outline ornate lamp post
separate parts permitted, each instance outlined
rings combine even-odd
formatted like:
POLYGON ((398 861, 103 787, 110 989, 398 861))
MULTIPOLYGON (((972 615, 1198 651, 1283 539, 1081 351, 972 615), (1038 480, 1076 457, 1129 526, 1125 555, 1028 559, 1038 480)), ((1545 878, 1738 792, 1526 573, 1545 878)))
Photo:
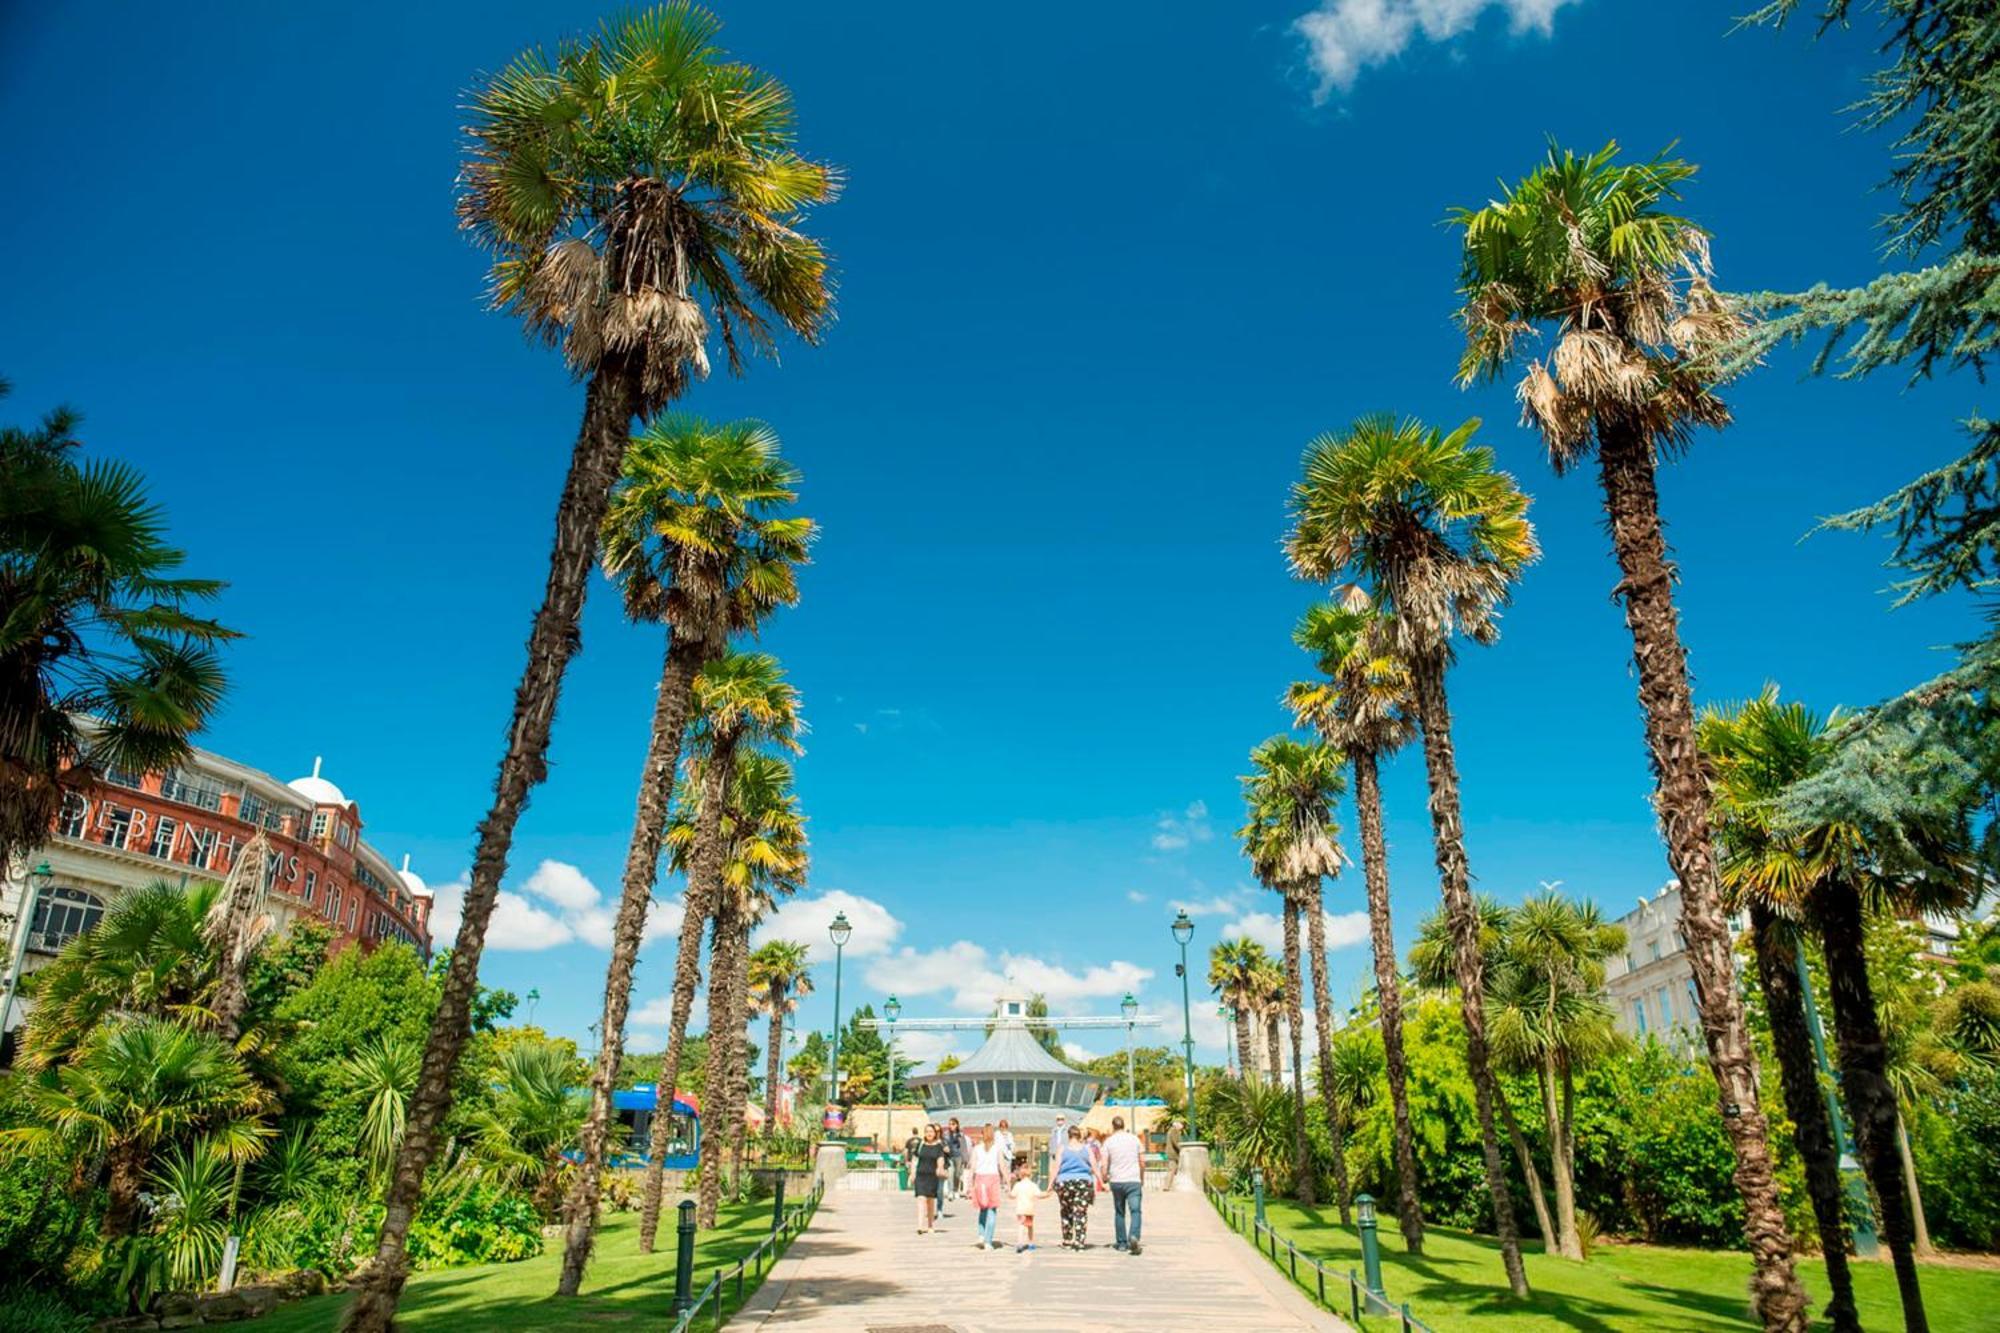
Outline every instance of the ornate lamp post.
POLYGON ((26 945, 41 894, 53 880, 54 873, 47 860, 42 860, 29 873, 25 881, 17 917, 12 926, 4 995, 0 997, 0 1042, 4 1042, 5 1036, 23 974, 26 945))
POLYGON ((898 999, 892 993, 884 1006, 884 1014, 888 1027, 888 1096, 885 1119, 885 1136, 891 1152, 895 1151, 895 1141, 893 1137, 893 1111, 896 1087, 895 1024, 900 1015, 902 1008, 898 999))
POLYGON ((1138 1014, 1139 1006, 1134 996, 1128 991, 1121 1002, 1121 1013, 1126 1023, 1127 1102, 1136 1100, 1134 1073, 1134 1061, 1133 1044, 1134 1022, 1138 1014))
POLYGON ((842 954, 845 944, 851 936, 852 927, 841 910, 829 925, 828 935, 836 950, 836 973, 834 997, 834 1022, 830 1061, 829 1100, 838 1103, 840 1096, 841 988, 842 954))
POLYGON ((1171 924, 1170 930, 1180 949, 1180 960, 1175 969, 1183 984, 1184 1018, 1184 1060, 1187 1113, 1187 1138, 1198 1139, 1191 1017, 1191 1003, 1187 965, 1187 947, 1196 927, 1185 911, 1180 910, 1171 924))

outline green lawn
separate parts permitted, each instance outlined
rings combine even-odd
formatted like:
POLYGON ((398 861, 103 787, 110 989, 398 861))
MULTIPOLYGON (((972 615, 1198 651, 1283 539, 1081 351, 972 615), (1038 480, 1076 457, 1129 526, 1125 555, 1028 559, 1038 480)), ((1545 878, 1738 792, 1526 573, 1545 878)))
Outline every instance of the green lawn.
MULTIPOLYGON (((1441 1333, 1500 1333, 1576 1329, 1605 1333, 1632 1329, 1733 1330, 1756 1327, 1747 1310, 1748 1256, 1739 1253, 1602 1243, 1585 1264, 1542 1255, 1537 1242, 1525 1257, 1532 1294, 1527 1302, 1509 1299, 1496 1245, 1488 1238, 1433 1227, 1427 1230, 1424 1256, 1407 1256, 1392 1220, 1385 1218, 1381 1231, 1384 1286, 1392 1302, 1408 1302, 1413 1314, 1441 1333)), ((2000 1305, 2000 1271, 1928 1265, 1921 1278, 1931 1326, 1937 1333, 1993 1328, 2000 1305)), ((1331 1271, 1361 1270, 1360 1248, 1353 1232, 1339 1228, 1337 1212, 1273 1200, 1267 1206, 1267 1220, 1306 1254, 1324 1260, 1331 1271)), ((1861 1322, 1870 1329, 1900 1328, 1902 1321, 1891 1269, 1885 1262, 1854 1265, 1861 1322)), ((1801 1259, 1800 1269, 1818 1312, 1826 1296, 1824 1270, 1815 1257, 1801 1259)), ((1390 1320, 1375 1318, 1368 1325, 1394 1327, 1390 1320)), ((1301 1263, 1302 1286, 1314 1279, 1301 1263)))
MULTIPOLYGON (((572 1301, 558 1301, 552 1294, 560 1267, 560 1242, 551 1240, 542 1255, 520 1262, 420 1272, 410 1277, 397 1324, 416 1333, 465 1333, 629 1324, 662 1329, 668 1326, 673 1284, 673 1227, 671 1210, 663 1222, 660 1250, 648 1257, 637 1250, 637 1213, 607 1214, 581 1296, 572 1301)), ((717 1266, 732 1266, 769 1233, 771 1203, 725 1204, 716 1230, 699 1235, 696 1253, 696 1293, 717 1266)), ((336 1327, 344 1296, 336 1294, 286 1305, 252 1325, 259 1333, 323 1333, 336 1327)), ((733 1284, 725 1282, 725 1314, 737 1306, 733 1284)), ((745 1276, 745 1296, 757 1287, 754 1272, 745 1276)), ((708 1327, 707 1309, 698 1324, 708 1327)))

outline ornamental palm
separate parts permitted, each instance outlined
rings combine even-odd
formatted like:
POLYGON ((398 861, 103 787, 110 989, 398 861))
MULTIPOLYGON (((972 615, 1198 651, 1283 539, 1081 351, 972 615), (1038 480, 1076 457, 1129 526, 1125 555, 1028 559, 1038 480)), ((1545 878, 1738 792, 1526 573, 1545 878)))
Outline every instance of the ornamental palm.
POLYGON ((165 512, 147 499, 140 474, 116 461, 77 462, 76 414, 58 409, 33 428, 0 427, 0 868, 44 841, 66 794, 83 788, 108 765, 139 772, 172 767, 190 756, 189 738, 203 727, 222 698, 225 683, 216 648, 237 634, 189 609, 218 595, 225 584, 180 576, 184 553, 165 542, 165 512))
POLYGON ((1312 726, 1349 760, 1353 773, 1383 1050, 1391 1103, 1398 1182, 1398 1221, 1408 1252, 1422 1254, 1423 1226, 1419 1199, 1414 1134, 1409 1112, 1400 979, 1391 918, 1379 767, 1381 759, 1407 743, 1416 729, 1410 714, 1408 670, 1387 646, 1391 625, 1373 608, 1364 591, 1351 587, 1344 598, 1310 607, 1293 634, 1296 643, 1313 654, 1324 679, 1293 684, 1285 698, 1299 724, 1312 726))
POLYGON ((1801 822, 1782 813, 1778 804, 1786 788, 1821 770, 1835 754, 1827 723, 1797 703, 1782 704, 1773 688, 1731 713, 1713 709, 1703 717, 1700 736, 1714 770, 1714 803, 1722 852, 1720 874, 1729 890, 1778 919, 1793 921, 1817 934, 1823 947, 1844 1092, 1871 1185, 1880 1203, 1884 1238, 1889 1242, 1908 1330, 1927 1328, 1913 1249, 1911 1206, 1897 1151, 1898 1113, 1886 1063, 1886 1045, 1864 948, 1867 911, 1886 904, 1907 912, 1961 908, 1974 878, 1967 870, 1968 834, 1957 818, 1902 828, 1895 844, 1916 854, 1908 863, 1889 864, 1882 855, 1886 843, 1855 824, 1834 820, 1801 822))
POLYGON ((765 1099, 766 1130, 777 1127, 778 1092, 783 1067, 784 1024, 787 1017, 795 1012, 800 1001, 813 993, 809 946, 801 942, 773 939, 760 946, 749 958, 749 981, 753 989, 754 1007, 769 1019, 765 1099))
MULTIPOLYGON (((691 799, 684 797, 667 836, 673 864, 687 876, 686 901, 711 905, 710 1022, 706 1082, 711 1105, 723 1101, 704 1138, 700 1225, 711 1226, 719 1203, 721 1128, 732 1124, 726 1114, 734 1080, 740 1070, 743 1023, 747 1010, 747 940, 760 895, 791 890, 804 866, 802 825, 798 822, 788 767, 747 747, 759 740, 796 752, 802 724, 796 691, 786 682, 775 658, 761 653, 731 653, 704 668, 694 687, 700 715, 700 762, 690 766, 691 799)), ((655 1150, 649 1163, 647 1188, 653 1188, 652 1172, 662 1167, 665 1153, 655 1150)))
MULTIPOLYGON (((814 529, 811 520, 781 512, 796 499, 797 470, 779 457, 777 435, 761 423, 745 420, 716 426, 691 416, 671 415, 648 425, 632 440, 604 528, 604 565, 621 586, 627 615, 638 623, 667 623, 670 629, 642 772, 607 972, 600 1047, 592 1078, 591 1107, 580 1137, 581 1162, 566 1207, 565 1251, 557 1294, 576 1295, 590 1255, 632 981, 656 878, 661 841, 697 672, 724 652, 732 632, 755 632, 765 615, 797 600, 795 566, 805 562, 814 529)), ((706 905, 690 903, 685 911, 673 990, 674 1011, 667 1068, 676 1068, 695 989, 706 905)), ((642 1213, 641 1249, 650 1252, 657 1230, 658 1200, 642 1213)))
POLYGON ((1598 1061, 1618 1044, 1614 1016, 1601 997, 1605 979, 1605 958, 1624 949, 1624 929, 1601 922, 1595 905, 1573 903, 1550 891, 1531 896, 1509 913, 1502 956, 1493 972, 1488 998, 1494 1054, 1508 1066, 1533 1070, 1541 1095, 1554 1181, 1557 1252, 1579 1263, 1585 1257, 1577 1224, 1574 1177, 1574 1072, 1598 1061))
POLYGON ((421 1070, 421 1048, 395 1034, 378 1034, 341 1062, 341 1073, 348 1092, 362 1102, 358 1147, 375 1171, 385 1172, 394 1164, 406 1128, 409 1102, 421 1070))
POLYGON ((1522 570, 1538 553, 1524 494, 1494 463, 1490 449, 1470 445, 1480 422, 1471 419, 1450 433, 1385 415, 1363 418, 1344 433, 1319 437, 1307 450, 1303 478, 1294 488, 1288 551, 1294 570, 1306 578, 1366 580, 1388 618, 1388 643, 1410 672, 1412 701, 1423 739, 1435 855, 1445 907, 1454 930, 1468 1058, 1482 1135, 1487 1181, 1509 1285, 1518 1296, 1529 1290, 1494 1127, 1494 1081, 1490 1070, 1481 997, 1484 985, 1461 821, 1459 785, 1444 681, 1458 633, 1484 644, 1498 636, 1497 614, 1522 570))
POLYGON ((271 1133, 263 1118, 271 1108, 269 1096, 249 1075, 238 1058, 221 1039, 160 1018, 116 1019, 97 1028, 49 1083, 37 1082, 25 1086, 30 1124, 0 1134, 35 1144, 62 1143, 80 1158, 103 1160, 108 1194, 101 1234, 110 1241, 133 1235, 140 1221, 141 1193, 156 1153, 170 1145, 204 1135, 235 1163, 254 1159, 271 1133))
POLYGON ((1252 751, 1253 774, 1242 780, 1251 818, 1244 831, 1246 847, 1259 874, 1280 886, 1284 899, 1284 935, 1287 1015, 1291 1026, 1292 1075, 1300 1113, 1297 1152, 1301 1199, 1310 1205, 1314 1194, 1304 1132, 1304 1082, 1300 1050, 1303 1026, 1300 1001, 1299 918, 1307 919, 1316 1031, 1316 1071, 1331 1130, 1336 1194, 1344 1225, 1349 1211, 1344 1138, 1332 1101, 1330 1064, 1333 1017, 1327 979, 1322 878, 1338 874, 1343 857, 1338 845, 1333 805, 1345 789, 1342 755, 1324 742, 1276 736, 1252 751))
POLYGON ((586 384, 585 407, 559 506, 545 594, 535 616, 491 807, 482 822, 464 905, 374 1260, 360 1277, 342 1326, 349 1333, 387 1333, 408 1271, 407 1233, 452 1095, 451 1075, 469 1031, 480 955, 518 821, 532 788, 544 778, 551 729, 609 499, 634 419, 652 416, 707 367, 706 339, 712 325, 735 368, 745 349, 769 348, 783 329, 815 342, 832 316, 826 257, 819 244, 796 229, 808 208, 834 195, 835 172, 798 155, 790 93, 769 75, 725 57, 714 42, 720 25, 706 10, 680 1, 624 16, 555 51, 527 50, 475 92, 459 212, 462 225, 492 257, 494 303, 520 317, 530 335, 560 346, 568 366, 586 384))
POLYGON ((495 1097, 476 1120, 476 1129, 485 1157, 498 1164, 508 1184, 528 1186, 542 1216, 547 1217, 561 1196, 560 1174, 565 1154, 575 1142, 588 1112, 589 1096, 575 1089, 578 1062, 568 1042, 530 1041, 512 1043, 502 1052, 495 1075, 495 1097))
POLYGON ((1212 989, 1232 1011, 1239 1070, 1246 1080, 1254 1075, 1252 1017, 1257 991, 1257 978, 1268 962, 1266 951, 1254 940, 1240 938, 1218 942, 1211 950, 1207 980, 1212 989))
POLYGON ((1712 354, 1742 331, 1740 321, 1710 286, 1707 234, 1664 208, 1695 168, 1665 156, 1639 164, 1620 163, 1614 143, 1585 158, 1551 147, 1545 163, 1486 207, 1452 212, 1465 237, 1460 289, 1466 340, 1460 382, 1497 378, 1516 362, 1520 335, 1549 329, 1557 339, 1548 359, 1528 359, 1517 391, 1525 421, 1537 428, 1559 475, 1594 453, 1620 578, 1615 588, 1631 635, 1658 811, 1670 865, 1681 886, 1683 931, 1702 1009, 1704 1031, 1745 1207, 1745 1230, 1755 1265, 1753 1300, 1767 1329, 1804 1329, 1805 1296, 1794 1269, 1757 1093, 1757 1069, 1739 994, 1713 856, 1707 783, 1696 744, 1694 711, 1657 494, 1657 458, 1684 447, 1695 427, 1727 425, 1728 410, 1713 391, 1712 354))

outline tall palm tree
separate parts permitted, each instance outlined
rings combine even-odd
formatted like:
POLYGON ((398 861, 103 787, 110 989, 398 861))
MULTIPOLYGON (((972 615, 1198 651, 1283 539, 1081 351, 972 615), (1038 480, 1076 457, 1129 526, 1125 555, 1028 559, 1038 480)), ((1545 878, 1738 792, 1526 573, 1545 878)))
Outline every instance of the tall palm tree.
POLYGON ((270 1099, 223 1040, 163 1018, 117 1018, 95 1029, 51 1081, 34 1081, 24 1087, 30 1124, 0 1133, 27 1143, 61 1142, 104 1163, 107 1203, 101 1225, 105 1240, 133 1235, 141 1220, 142 1194, 155 1154, 169 1145, 203 1136, 237 1162, 255 1159, 272 1132, 263 1118, 273 1109, 270 1099))
POLYGON ((1516 362, 1520 335, 1550 329, 1557 337, 1548 359, 1528 359, 1517 391, 1526 421, 1537 428, 1559 475, 1595 453, 1619 580, 1615 587, 1631 635, 1658 813, 1671 867, 1681 886, 1682 922, 1713 1073, 1736 1161, 1735 1179, 1745 1205, 1745 1232, 1754 1262, 1753 1301, 1767 1329, 1804 1329, 1807 1298, 1796 1276, 1757 1094, 1757 1068, 1739 993, 1713 855, 1708 786, 1696 744, 1695 717, 1657 494, 1657 459, 1686 446, 1694 427, 1727 425, 1730 413, 1715 392, 1711 353, 1740 332, 1741 322, 1709 285, 1708 235, 1663 208, 1695 168, 1665 156, 1641 164, 1620 163, 1615 143, 1586 158, 1551 147, 1543 165, 1484 208, 1453 211, 1465 237, 1460 287, 1466 340, 1460 382, 1497 378, 1516 362))
MULTIPOLYGON (((769 820, 797 819, 788 766, 781 776, 754 761, 762 757, 749 747, 760 742, 796 752, 802 727, 796 690, 786 681, 775 657, 760 653, 731 653, 707 665, 695 682, 701 762, 693 767, 693 797, 667 836, 676 864, 685 868, 688 900, 712 905, 706 1089, 711 1109, 722 1103, 703 1138, 703 1172, 697 1222, 712 1227, 720 1199, 720 1155, 728 1142, 721 1131, 739 1122, 726 1118, 738 1075, 748 1078, 741 1059, 744 1023, 748 1013, 747 946, 759 895, 767 890, 772 875, 791 877, 803 874, 803 830, 793 845, 766 827, 769 820), (734 784, 754 778, 765 785, 732 796, 734 784)), ((664 1161, 658 1152, 649 1166, 649 1173, 664 1161)))
POLYGON ((1344 1137, 1334 1103, 1331 1081, 1332 1004, 1326 975, 1325 918, 1321 880, 1338 872, 1343 861, 1333 807, 1345 788, 1343 756, 1323 741, 1276 736, 1252 751, 1253 774, 1243 780, 1251 823, 1245 827, 1246 846, 1258 871, 1285 886, 1285 943, 1287 974, 1287 1013, 1293 1029, 1291 1043, 1294 1084, 1300 1110, 1299 1164, 1307 1180, 1302 1200, 1312 1202, 1304 1138, 1304 1081, 1300 1055, 1302 1020, 1297 995, 1298 919, 1306 917, 1314 1002, 1317 1078, 1326 1107, 1333 1148, 1336 1197, 1344 1225, 1348 1221, 1349 1203, 1344 1137))
POLYGON ((725 56, 714 43, 720 24, 705 10, 678 0, 608 22, 589 38, 567 42, 554 54, 528 49, 475 92, 459 210, 462 224, 492 256, 494 303, 519 315, 530 334, 560 345, 573 374, 586 381, 585 407, 558 510, 547 585, 534 619, 490 809, 481 824, 463 907, 374 1258, 357 1280, 343 1323, 344 1333, 387 1333, 408 1272, 407 1235, 452 1097, 452 1073, 469 1031, 480 957, 519 817, 546 770, 546 754, 563 676, 579 642, 578 625, 601 528, 634 418, 650 418, 707 368, 706 340, 712 325, 735 368, 745 347, 769 348, 782 329, 813 342, 832 317, 826 255, 798 226, 807 209, 834 196, 835 172, 798 154, 790 93, 770 76, 725 56))
POLYGON ((1311 726, 1348 757, 1354 776, 1354 796, 1359 826, 1378 1008, 1391 1106, 1398 1180, 1398 1222, 1408 1253, 1422 1254, 1423 1234, 1413 1130, 1409 1110, 1400 977, 1392 928, 1379 769, 1380 761, 1408 742, 1416 728, 1410 715, 1408 671, 1389 648, 1389 626, 1359 588, 1350 588, 1343 599, 1317 604, 1308 611, 1293 634, 1297 644, 1314 654, 1324 680, 1295 683, 1285 697, 1299 724, 1311 726))
MULTIPOLYGON (((1250 820, 1237 832, 1241 848, 1262 885, 1280 897, 1283 929, 1278 999, 1271 1014, 1284 1013, 1289 1024, 1290 1048, 1292 1179, 1295 1196, 1309 1207, 1317 1202, 1305 1122, 1304 1083, 1302 1057, 1302 964, 1295 888, 1281 877, 1282 831, 1269 811, 1259 806, 1253 788, 1262 774, 1242 778, 1250 820)), ((1283 1055, 1274 1046, 1272 1062, 1282 1068, 1283 1055)), ((1261 746, 1252 752, 1252 767, 1257 767, 1261 746)))
POLYGON ((1500 959, 1492 972, 1488 998, 1494 1053, 1503 1063, 1533 1071, 1540 1092, 1549 1140, 1555 1199, 1556 1246, 1561 1256, 1581 1262, 1585 1257, 1577 1222, 1574 1175, 1574 1074, 1616 1048, 1618 1038, 1613 1013, 1601 997, 1605 979, 1605 958, 1624 949, 1625 931, 1602 922, 1594 904, 1572 902, 1549 890, 1529 897, 1509 913, 1500 959))
POLYGON ((1704 716, 1700 733, 1715 770, 1715 809, 1721 817, 1722 877, 1728 888, 1779 917, 1792 916, 1818 936, 1824 952, 1842 1084, 1896 1271, 1906 1330, 1927 1328, 1915 1258, 1911 1203, 1897 1147, 1899 1115, 1887 1063, 1887 1045, 1865 951, 1866 915, 1871 906, 1914 911, 1958 908, 1976 879, 1967 869, 1968 835, 1958 819, 1941 820, 1934 826, 1902 828, 1896 839, 1877 838, 1858 824, 1833 819, 1802 821, 1777 808, 1785 788, 1811 777, 1834 756, 1828 723, 1797 703, 1781 704, 1775 689, 1731 712, 1712 710, 1704 716), (1918 855, 1912 864, 1890 864, 1886 848, 1907 847, 1918 855))
MULTIPOLYGON (((669 634, 641 778, 606 980, 600 1051, 592 1074, 590 1108, 579 1139, 581 1162, 566 1204, 564 1259, 557 1294, 577 1294, 593 1240, 632 982, 654 887, 667 812, 698 671, 725 651, 732 632, 754 631, 772 609, 797 602, 796 566, 806 561, 812 521, 781 512, 796 499, 798 471, 779 457, 776 433, 754 420, 714 425, 690 416, 672 415, 652 422, 633 439, 605 524, 603 547, 606 571, 619 580, 628 617, 640 623, 667 622, 669 634)), ((677 1063, 697 980, 704 904, 686 907, 676 967, 669 1058, 677 1063)), ((663 1126, 671 1123, 672 1080, 667 1078, 658 1117, 663 1126)), ((654 1232, 645 1230, 641 1248, 650 1248, 654 1232)))
MULTIPOLYGON (((1414 976, 1419 986, 1447 993, 1457 990, 1455 929, 1447 913, 1440 911, 1423 919, 1409 955, 1414 976)), ((1539 1235, 1543 1238, 1545 1251, 1554 1244, 1557 1231, 1542 1178, 1505 1086, 1495 1079, 1494 1103, 1525 1183, 1539 1235)), ((1488 988, 1488 1005, 1503 955, 1509 910, 1483 894, 1475 898, 1476 933, 1483 961, 1482 974, 1488 988)))
POLYGON ((1282 1029, 1287 979, 1282 959, 1267 961, 1256 977, 1255 1009, 1264 1030, 1263 1054, 1261 1062, 1265 1078, 1279 1086, 1283 1085, 1284 1058, 1282 1052, 1282 1029))
POLYGON ((65 409, 50 413, 36 427, 0 427, 0 874, 12 866, 15 857, 43 842, 66 794, 82 789, 107 766, 140 772, 169 768, 189 757, 191 736, 202 728, 221 700, 225 684, 217 649, 237 634, 192 610, 222 592, 224 583, 182 576, 183 552, 167 544, 165 512, 146 497, 142 476, 116 460, 77 461, 76 414, 65 409))
MULTIPOLYGON (((708 1062, 704 1084, 708 1092, 708 1128, 702 1137, 702 1180, 695 1221, 712 1228, 722 1199, 722 1160, 726 1151, 742 1166, 742 1126, 750 1088, 750 1066, 744 1057, 744 1026, 750 1017, 750 932, 775 902, 801 889, 806 873, 806 828, 792 784, 792 767, 777 757, 738 747, 727 752, 732 774, 722 789, 727 806, 715 836, 722 842, 708 970, 708 1062)), ((702 806, 714 788, 696 782, 697 796, 685 802, 668 835, 669 854, 692 875, 702 856, 706 814, 702 806)), ((714 750, 700 760, 700 770, 719 762, 714 750)), ((772 742, 788 743, 788 735, 771 735, 772 742)))
POLYGON ((1269 960, 1261 944, 1247 938, 1225 939, 1211 948, 1208 983, 1233 1015, 1239 1069, 1244 1079, 1253 1078, 1253 1036, 1252 1021, 1257 992, 1257 977, 1269 960))
POLYGON ((1363 418, 1342 434, 1322 436, 1309 447, 1292 501, 1294 524, 1287 543, 1292 566, 1303 577, 1326 580, 1340 575, 1372 584, 1375 598, 1390 618, 1392 647, 1410 671, 1412 701, 1423 739, 1435 855, 1445 907, 1456 937, 1458 977, 1489 1189, 1505 1270, 1515 1295, 1529 1291, 1494 1125, 1493 1089, 1481 999, 1484 985, 1461 821, 1459 785, 1445 684, 1454 638, 1461 633, 1483 644, 1498 636, 1498 613, 1520 572, 1538 553, 1524 495, 1509 476, 1495 468, 1490 450, 1470 445, 1480 422, 1471 419, 1450 433, 1384 415, 1363 418))
POLYGON ((765 1106, 766 1127, 774 1130, 778 1123, 778 1092, 783 1070, 784 1025, 787 1017, 795 1012, 800 1001, 813 993, 809 946, 801 942, 773 939, 762 945, 750 956, 749 982, 753 988, 754 1006, 768 1018, 765 1106))

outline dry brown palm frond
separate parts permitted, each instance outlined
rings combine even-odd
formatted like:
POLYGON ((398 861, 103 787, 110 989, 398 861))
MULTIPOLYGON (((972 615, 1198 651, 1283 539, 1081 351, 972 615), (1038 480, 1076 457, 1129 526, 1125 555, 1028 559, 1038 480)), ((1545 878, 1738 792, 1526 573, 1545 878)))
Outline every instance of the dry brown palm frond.
POLYGON ((1678 305, 1676 291, 1664 275, 1650 272, 1630 282, 1621 294, 1620 311, 1624 332, 1629 340, 1642 345, 1656 345, 1664 341, 1678 305))
POLYGON ((1294 883, 1338 875, 1347 859, 1336 841, 1328 836, 1323 826, 1297 830, 1295 836, 1284 840, 1282 853, 1276 860, 1272 877, 1282 883, 1294 883))

